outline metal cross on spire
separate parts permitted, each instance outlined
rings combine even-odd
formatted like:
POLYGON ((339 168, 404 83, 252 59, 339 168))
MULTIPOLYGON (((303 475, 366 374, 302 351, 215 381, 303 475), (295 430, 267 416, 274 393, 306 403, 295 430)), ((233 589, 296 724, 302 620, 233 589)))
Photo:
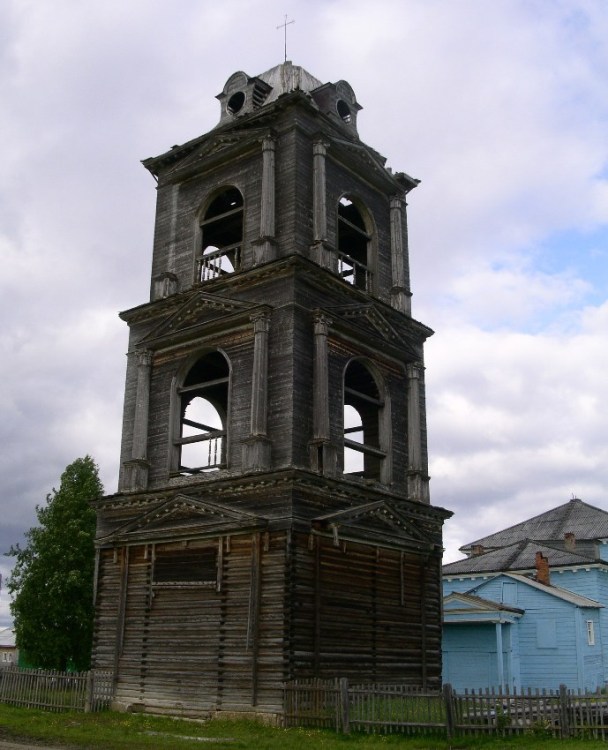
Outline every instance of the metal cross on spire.
POLYGON ((295 23, 295 20, 287 21, 289 15, 285 14, 284 19, 284 23, 276 27, 277 30, 283 28, 284 30, 284 61, 287 62, 287 26, 295 23))

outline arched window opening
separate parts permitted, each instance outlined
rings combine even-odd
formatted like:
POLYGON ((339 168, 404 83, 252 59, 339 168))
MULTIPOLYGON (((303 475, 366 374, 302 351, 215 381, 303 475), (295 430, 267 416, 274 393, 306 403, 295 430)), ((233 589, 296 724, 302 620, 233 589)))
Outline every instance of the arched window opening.
POLYGON ((229 99, 227 103, 227 109, 230 114, 237 114, 242 108, 245 102, 246 98, 245 93, 241 91, 237 91, 229 99))
POLYGON ((369 250, 371 237, 368 231, 362 214, 349 196, 344 196, 340 200, 338 206, 337 250, 338 256, 338 268, 340 276, 349 283, 359 288, 369 291, 371 290, 371 272, 369 260, 369 250))
POLYGON ((343 100, 338 100, 336 105, 337 111, 339 115, 345 123, 350 124, 352 120, 352 116, 351 111, 347 103, 343 100))
POLYGON ((241 250, 243 230, 243 199, 241 193, 235 188, 231 187, 219 194, 210 204, 201 223, 201 232, 202 236, 201 253, 198 263, 198 280, 202 282, 235 272, 240 266, 241 250))
POLYGON ((364 460, 363 453, 358 449, 349 447, 350 443, 354 442, 359 445, 363 445, 363 426, 361 416, 357 410, 352 406, 344 404, 344 435, 349 437, 345 439, 344 456, 344 473, 358 475, 362 475, 364 471, 364 460))
POLYGON ((374 378, 369 370, 360 361, 353 361, 347 367, 344 379, 344 474, 380 480, 382 461, 386 455, 381 445, 380 426, 380 414, 384 404, 374 378))
POLYGON ((179 435, 176 441, 179 458, 178 462, 179 472, 183 474, 194 474, 223 468, 226 462, 226 433, 229 375, 228 363, 220 352, 212 352, 200 358, 190 370, 178 392, 180 403, 180 416, 179 435))

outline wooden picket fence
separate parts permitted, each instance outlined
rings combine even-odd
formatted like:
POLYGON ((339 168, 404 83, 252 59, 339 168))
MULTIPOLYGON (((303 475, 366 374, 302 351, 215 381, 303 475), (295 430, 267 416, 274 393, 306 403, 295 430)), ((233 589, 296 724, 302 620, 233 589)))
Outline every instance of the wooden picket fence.
POLYGON ((110 671, 92 670, 87 672, 75 673, 34 669, 22 669, 15 666, 0 669, 0 702, 12 705, 55 711, 73 710, 78 711, 99 711, 109 707, 113 693, 113 676, 110 671))
POLYGON ((498 691, 494 690, 455 692, 449 684, 440 692, 422 691, 406 685, 392 684, 352 684, 345 678, 330 680, 297 680, 285 684, 284 725, 333 728, 337 731, 347 733, 354 731, 414 734, 441 734, 445 736, 494 734, 504 736, 524 733, 564 738, 587 736, 608 741, 608 696, 600 692, 590 694, 568 690, 564 685, 557 690, 498 691))

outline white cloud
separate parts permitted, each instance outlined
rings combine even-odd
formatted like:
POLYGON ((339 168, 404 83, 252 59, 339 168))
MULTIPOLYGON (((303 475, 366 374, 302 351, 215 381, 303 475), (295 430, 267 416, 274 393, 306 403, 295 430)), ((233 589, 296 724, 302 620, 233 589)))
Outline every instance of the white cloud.
MULTIPOLYGON (((454 529, 469 528, 468 539, 458 537, 459 545, 568 500, 573 493, 592 504, 608 505, 608 425, 605 419, 605 374, 608 370, 608 302, 599 307, 583 310, 578 332, 558 334, 527 334, 499 331, 487 332, 471 326, 442 331, 443 341, 429 346, 427 356, 431 469, 434 502, 454 508, 471 520, 456 522, 454 529)), ((450 535, 446 536, 451 558, 457 553, 450 535)))

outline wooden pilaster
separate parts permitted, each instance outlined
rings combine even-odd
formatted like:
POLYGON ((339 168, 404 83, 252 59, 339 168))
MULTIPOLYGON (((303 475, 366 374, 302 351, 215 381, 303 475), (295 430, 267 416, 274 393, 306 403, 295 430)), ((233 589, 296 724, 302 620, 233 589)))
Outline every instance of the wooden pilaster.
POLYGON ((271 457, 271 445, 267 435, 268 354, 268 341, 270 318, 268 311, 255 313, 251 318, 254 328, 254 343, 252 381, 250 434, 243 444, 243 464, 246 469, 255 470, 263 470, 269 468, 271 457))

